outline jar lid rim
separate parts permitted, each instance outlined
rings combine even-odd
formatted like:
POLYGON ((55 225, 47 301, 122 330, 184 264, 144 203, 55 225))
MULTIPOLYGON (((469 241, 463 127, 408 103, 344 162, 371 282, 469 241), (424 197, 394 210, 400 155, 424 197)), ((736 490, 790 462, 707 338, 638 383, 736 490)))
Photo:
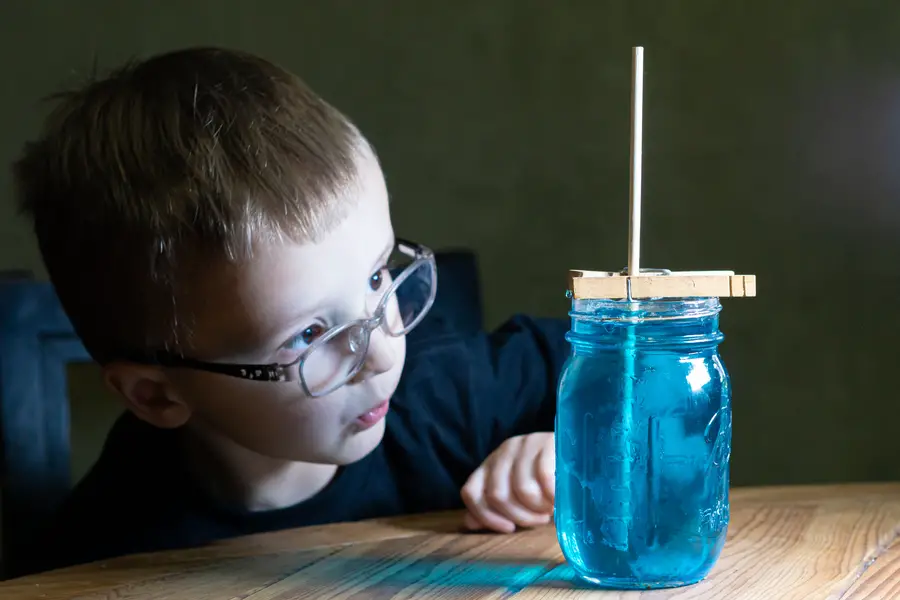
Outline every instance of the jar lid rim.
POLYGON ((628 322, 637 323, 651 321, 697 319, 716 315, 721 312, 722 306, 717 297, 697 297, 693 298, 655 298, 634 300, 608 299, 573 299, 569 316, 573 318, 606 322, 628 322))

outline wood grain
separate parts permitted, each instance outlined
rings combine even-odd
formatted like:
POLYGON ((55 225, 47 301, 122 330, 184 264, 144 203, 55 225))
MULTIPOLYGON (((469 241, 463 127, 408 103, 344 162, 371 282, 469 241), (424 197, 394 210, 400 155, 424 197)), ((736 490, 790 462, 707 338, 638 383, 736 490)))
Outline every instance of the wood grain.
POLYGON ((895 536, 891 545, 882 549, 877 550, 869 561, 861 567, 858 578, 841 598, 848 600, 877 600, 893 598, 900 598, 900 536, 900 531, 895 530, 895 536))
POLYGON ((382 600, 411 598, 552 600, 589 598, 742 599, 900 599, 900 483, 751 489, 735 489, 732 500, 732 522, 724 553, 707 580, 691 587, 643 592, 596 591, 579 585, 562 559, 552 527, 506 535, 465 534, 459 530, 461 514, 447 513, 308 528, 239 538, 196 549, 133 556, 0 583, 0 598, 43 599, 161 598, 275 600, 299 598, 364 599, 382 600))

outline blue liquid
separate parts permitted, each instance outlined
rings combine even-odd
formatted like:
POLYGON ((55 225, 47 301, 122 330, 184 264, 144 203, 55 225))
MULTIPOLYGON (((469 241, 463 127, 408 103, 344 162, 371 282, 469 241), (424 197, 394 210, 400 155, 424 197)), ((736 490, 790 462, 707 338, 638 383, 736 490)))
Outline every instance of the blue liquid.
MULTIPOLYGON (((729 466, 731 442, 730 380, 716 349, 721 340, 716 309, 710 317, 614 324, 573 314, 572 353, 560 379, 556 430, 557 458, 556 523, 560 545, 569 564, 581 578, 600 586, 616 588, 655 588, 688 585, 704 578, 717 560, 724 544, 729 518, 729 466)), ((676 311, 684 302, 669 302, 676 311)))

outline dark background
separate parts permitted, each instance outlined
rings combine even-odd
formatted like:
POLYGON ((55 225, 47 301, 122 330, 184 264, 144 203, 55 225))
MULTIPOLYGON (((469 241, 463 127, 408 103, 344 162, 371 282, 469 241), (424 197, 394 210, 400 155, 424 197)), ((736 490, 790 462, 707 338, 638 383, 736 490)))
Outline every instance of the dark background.
MULTIPOLYGON (((435 247, 468 246, 480 252, 488 322, 492 325, 516 311, 565 315, 565 278, 568 268, 619 269, 626 264, 631 46, 646 47, 643 265, 676 269, 729 269, 758 275, 759 298, 724 300, 722 352, 734 379, 734 482, 740 485, 900 478, 896 381, 900 294, 900 4, 888 1, 554 0, 416 0, 219 1, 3 0, 0 12, 0 269, 25 268, 45 276, 29 229, 14 215, 8 165, 38 128, 45 109, 37 99, 128 59, 189 45, 216 44, 250 50, 289 67, 355 120, 378 148, 387 175, 398 233, 435 247)), ((74 467, 79 475, 94 457, 116 404, 99 390, 94 367, 80 365, 72 370, 74 467)))

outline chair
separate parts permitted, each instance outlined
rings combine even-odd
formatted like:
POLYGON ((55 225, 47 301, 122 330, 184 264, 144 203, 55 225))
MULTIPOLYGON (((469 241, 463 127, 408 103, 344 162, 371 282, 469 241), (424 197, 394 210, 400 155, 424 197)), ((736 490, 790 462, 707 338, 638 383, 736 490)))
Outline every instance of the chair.
POLYGON ((69 412, 66 372, 67 363, 91 360, 64 313, 50 284, 32 280, 20 272, 0 278, 0 559, 5 574, 15 566, 16 550, 34 536, 38 528, 56 509, 70 488, 69 467, 69 412))
POLYGON ((438 276, 438 292, 430 315, 448 322, 458 331, 464 333, 474 333, 482 330, 484 326, 482 297, 478 263, 476 253, 466 249, 444 250, 435 254, 438 276))
MULTIPOLYGON (((36 535, 38 529, 58 508, 71 488, 70 465, 70 415, 67 382, 67 364, 91 360, 73 329, 49 283, 32 279, 26 272, 0 273, 0 578, 13 575, 17 572, 16 556, 36 535)), ((432 312, 435 318, 463 332, 473 332, 482 329, 482 305, 476 255, 466 250, 436 252, 439 287, 432 312)))

